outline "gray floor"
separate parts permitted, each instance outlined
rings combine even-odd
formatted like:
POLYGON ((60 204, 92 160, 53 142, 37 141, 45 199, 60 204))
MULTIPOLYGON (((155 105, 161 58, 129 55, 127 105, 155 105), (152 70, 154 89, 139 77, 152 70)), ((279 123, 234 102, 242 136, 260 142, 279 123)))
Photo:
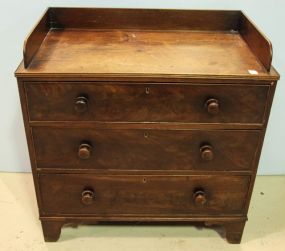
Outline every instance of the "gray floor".
POLYGON ((227 243, 215 230, 208 228, 199 228, 187 226, 81 226, 75 229, 71 228, 63 228, 61 237, 57 243, 44 243, 40 224, 38 217, 37 208, 31 174, 0 173, 0 212, 1 228, 0 251, 10 250, 15 251, 30 250, 52 250, 56 251, 65 250, 83 250, 110 251, 129 250, 136 251, 145 250, 149 251, 156 250, 169 250, 173 251, 184 250, 204 251, 211 250, 232 250, 285 251, 285 176, 261 176, 257 178, 249 213, 249 220, 246 225, 241 245, 232 245, 227 243))

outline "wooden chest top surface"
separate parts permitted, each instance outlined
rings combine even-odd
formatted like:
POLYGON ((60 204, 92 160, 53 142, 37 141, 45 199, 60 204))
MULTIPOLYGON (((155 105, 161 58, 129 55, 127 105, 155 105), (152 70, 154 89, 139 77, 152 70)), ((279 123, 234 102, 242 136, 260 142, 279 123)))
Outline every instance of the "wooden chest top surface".
POLYGON ((189 78, 223 78, 271 80, 277 80, 280 75, 271 67, 272 55, 272 47, 270 42, 241 11, 210 11, 188 10, 150 10, 128 9, 106 9, 50 8, 45 13, 30 35, 26 39, 24 47, 24 60, 16 72, 17 77, 56 77, 77 77, 103 77, 119 76, 126 77, 181 77, 185 76, 189 78))
POLYGON ((239 34, 232 34, 229 32, 202 32, 180 31, 151 31, 129 30, 93 30, 71 29, 58 30, 56 29, 49 32, 41 47, 27 70, 30 72, 53 73, 93 73, 136 74, 176 74, 237 75, 250 75, 250 72, 256 72, 256 74, 266 75, 267 71, 263 66, 256 58, 239 34))

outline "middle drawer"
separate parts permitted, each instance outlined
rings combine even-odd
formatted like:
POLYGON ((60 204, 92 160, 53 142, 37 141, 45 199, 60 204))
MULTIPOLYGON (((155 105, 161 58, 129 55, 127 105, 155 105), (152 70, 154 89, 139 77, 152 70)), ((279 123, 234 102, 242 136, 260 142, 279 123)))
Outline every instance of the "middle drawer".
POLYGON ((37 165, 38 168, 54 168, 120 170, 182 170, 215 171, 231 170, 236 171, 247 170, 251 170, 260 136, 260 131, 246 130, 165 130, 124 129, 122 130, 100 129, 59 128, 38 127, 33 127, 33 134, 37 165))

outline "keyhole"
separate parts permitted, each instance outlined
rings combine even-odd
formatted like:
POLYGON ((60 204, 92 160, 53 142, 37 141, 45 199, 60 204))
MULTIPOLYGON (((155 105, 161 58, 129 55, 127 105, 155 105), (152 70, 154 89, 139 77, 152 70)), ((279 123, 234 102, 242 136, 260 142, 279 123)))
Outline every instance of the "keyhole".
POLYGON ((142 182, 145 183, 147 182, 147 179, 145 178, 143 178, 142 182))
POLYGON ((150 93, 150 88, 148 87, 146 87, 145 92, 147 95, 150 93))
POLYGON ((144 138, 148 138, 149 137, 149 133, 148 132, 144 132, 144 138))

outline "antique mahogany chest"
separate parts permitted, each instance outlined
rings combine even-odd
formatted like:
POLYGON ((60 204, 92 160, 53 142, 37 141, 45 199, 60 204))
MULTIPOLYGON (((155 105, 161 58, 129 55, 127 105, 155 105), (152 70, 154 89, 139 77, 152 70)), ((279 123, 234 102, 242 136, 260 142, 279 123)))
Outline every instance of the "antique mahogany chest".
POLYGON ((232 243, 240 243, 245 222, 275 88, 279 75, 271 65, 272 47, 270 42, 241 11, 167 10, 68 8, 49 8, 42 17, 26 40, 24 46, 24 58, 16 72, 35 187, 45 241, 55 241, 59 238, 62 226, 66 224, 90 224, 109 221, 160 222, 203 222, 206 226, 219 225, 225 228, 227 240, 232 243))

